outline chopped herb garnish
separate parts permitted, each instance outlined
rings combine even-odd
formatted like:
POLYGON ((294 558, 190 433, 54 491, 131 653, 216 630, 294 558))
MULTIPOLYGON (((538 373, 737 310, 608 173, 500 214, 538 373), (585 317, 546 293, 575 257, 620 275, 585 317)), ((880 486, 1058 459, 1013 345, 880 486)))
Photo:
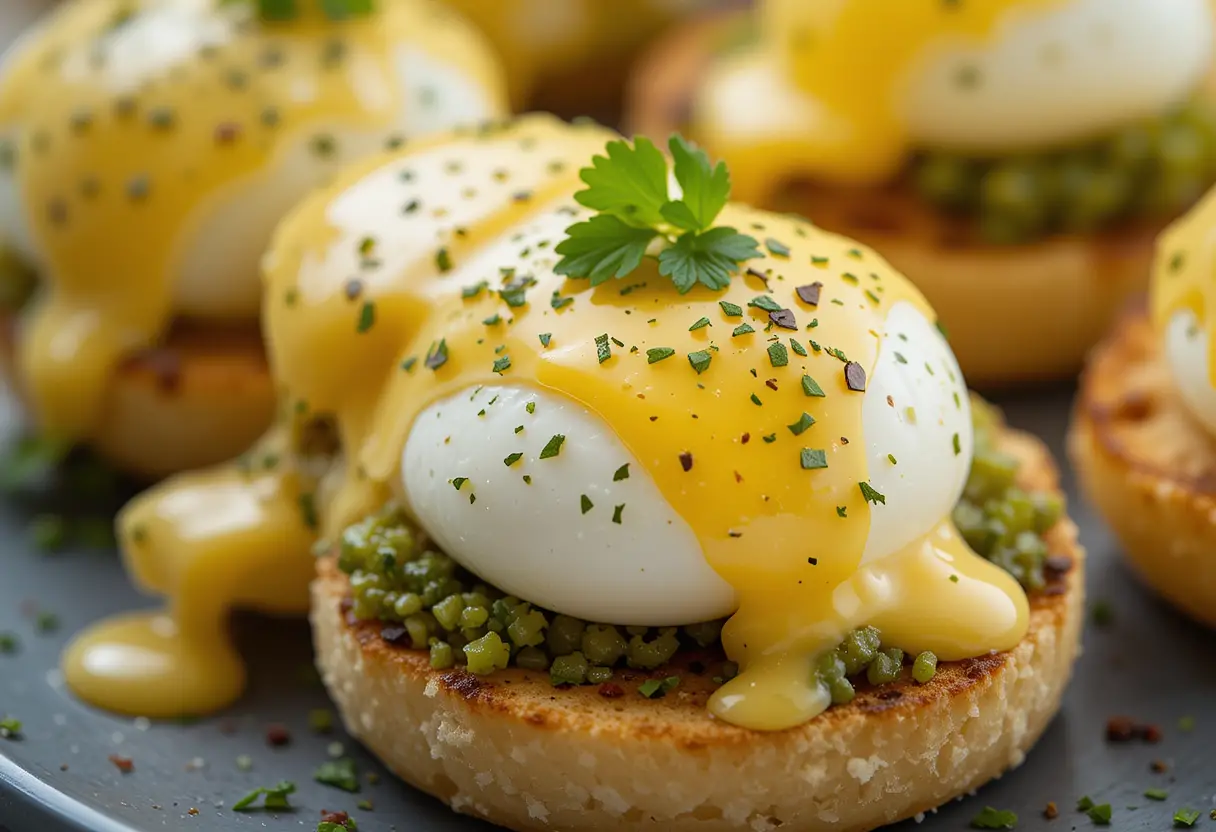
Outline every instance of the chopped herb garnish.
POLYGON ((953 451, 955 456, 960 455, 961 451, 961 445, 960 434, 956 432, 953 434, 952 441, 953 451))
POLYGON ((1112 814, 1112 806, 1108 803, 1106 804, 1094 805, 1087 809, 1086 813, 1095 824, 1100 825, 1110 825, 1112 814))
POLYGON ((1151 788, 1144 791, 1144 796, 1149 799, 1157 801, 1165 801, 1168 797, 1168 793, 1166 790, 1158 788, 1151 788))
POLYGON ((736 327, 732 332, 732 337, 753 333, 755 332, 754 328, 749 324, 745 322, 736 327))
POLYGON ((1200 812, 1189 808, 1183 808, 1176 811, 1173 817, 1173 821, 1176 826, 1185 827, 1193 827, 1200 817, 1200 812))
POLYGON ((585 514, 593 508, 593 503, 587 495, 583 494, 580 497, 580 504, 581 514, 585 514))
POLYGON ((622 524, 622 514, 626 504, 615 505, 612 518, 612 522, 616 524, 622 524))
POLYGON ((555 310, 559 310, 573 303, 575 298, 561 296, 558 290, 554 290, 551 296, 550 305, 555 310))
POLYGON ((10 632, 0 632, 0 654, 5 654, 10 655, 16 653, 19 648, 19 641, 16 635, 10 632))
POLYGON ((236 811, 242 811, 253 807, 253 805, 259 798, 263 798, 262 808, 274 810, 291 808, 287 797, 296 791, 296 785, 289 781, 281 781, 273 787, 268 788, 264 787, 255 789, 235 803, 232 808, 236 811))
POLYGON ((538 337, 540 342, 542 346, 547 348, 550 344, 552 336, 552 334, 547 332, 545 333, 540 333, 538 337))
POLYGON ((782 257, 788 257, 790 254, 790 249, 783 243, 773 238, 767 238, 765 241, 765 246, 772 255, 782 257))
POLYGON ((653 364, 670 357, 675 354, 675 350, 668 347, 660 347, 656 348, 651 348, 647 350, 647 360, 648 364, 653 364))
POLYGON ((763 435, 762 439, 766 444, 770 444, 775 442, 777 438, 776 432, 771 434, 763 435))
POLYGON ((477 296, 484 290, 488 288, 488 282, 483 280, 473 285, 462 288, 462 298, 467 299, 475 298, 477 296))
POLYGON ((730 317, 741 317, 743 313, 742 307, 727 301, 719 301, 719 304, 725 316, 730 317))
POLYGON ((803 448, 800 452, 800 464, 803 469, 810 470, 828 468, 828 463, 826 457, 826 452, 822 449, 811 449, 803 448))
POLYGON ((788 428, 796 437, 815 424, 815 419, 804 411, 798 421, 788 426, 788 428))
POLYGON ((449 481, 457 491, 460 491, 463 485, 468 481, 468 477, 456 477, 449 481))
POLYGON ((706 317, 702 317, 693 324, 693 325, 689 327, 689 331, 694 331, 711 325, 710 320, 706 317))
POLYGON ((508 369, 511 367, 511 360, 509 356, 502 356, 502 357, 495 359, 492 366, 492 371, 501 375, 508 369))
POLYGON ((551 437, 542 450, 539 456, 540 459, 547 459, 555 457, 559 455, 563 444, 565 440, 565 436, 561 434, 556 434, 551 437))
POLYGON ((350 792, 358 792, 361 788, 353 759, 347 758, 342 758, 337 760, 331 760, 324 763, 314 772, 314 781, 350 792))
POLYGON ((1013 811, 999 810, 987 806, 971 820, 972 828, 988 830, 1013 829, 1017 826, 1018 817, 1013 811))
POLYGON ((53 632, 57 630, 59 626, 59 618, 55 613, 48 611, 42 611, 37 614, 35 621, 35 627, 37 631, 44 634, 53 632))
POLYGON ((777 342, 769 345, 767 349, 768 354, 771 365, 775 368, 783 367, 788 365, 788 351, 784 344, 777 342))
POLYGON ((886 500, 885 496, 876 490, 867 482, 860 482, 859 487, 862 494, 865 499, 872 504, 885 504, 886 500))
POLYGON ((759 295, 748 302, 748 307, 758 308, 769 313, 779 311, 783 308, 768 295, 759 295))
POLYGON ((760 256, 756 240, 729 227, 713 227, 713 221, 727 202, 731 185, 725 163, 711 164, 707 155, 675 135, 668 142, 674 162, 674 174, 683 194, 679 200, 668 199, 668 166, 658 148, 650 140, 639 136, 632 145, 623 139, 607 143, 605 156, 594 156, 591 165, 580 170, 580 178, 588 187, 574 194, 577 202, 599 213, 566 229, 567 236, 554 249, 562 258, 554 268, 556 273, 578 279, 590 279, 592 287, 614 278, 623 278, 634 271, 655 242, 661 244, 657 256, 660 274, 670 278, 682 294, 700 283, 712 289, 724 289, 744 261, 760 256))
POLYGON ((701 350, 689 354, 688 357, 690 364, 698 374, 703 373, 710 365, 712 358, 711 353, 707 350, 701 350))
POLYGON ((493 326, 501 323, 502 319, 500 314, 496 313, 495 314, 482 320, 482 324, 489 326, 493 326))
POLYGON ((436 251, 435 258, 435 263, 436 267, 441 273, 445 273, 451 270, 452 266, 452 260, 449 250, 445 247, 441 247, 436 251))
POLYGON ((0 738, 9 739, 15 739, 21 737, 22 727, 21 721, 11 716, 6 716, 0 720, 0 738))
POLYGON ((760 398, 754 393, 750 395, 750 399, 754 404, 758 406, 762 406, 762 402, 760 398))
POLYGON ((1091 798, 1086 795, 1077 800, 1077 811, 1087 811, 1095 805, 1091 798))
MULTIPOLYGON (((856 362, 849 362, 845 365, 844 372, 846 383, 849 390, 856 392, 864 392, 866 388, 866 375, 864 369, 856 362)), ((839 350, 837 350, 838 356, 839 358, 839 350)))
POLYGON ((792 348, 797 355, 805 357, 809 354, 799 341, 790 337, 789 341, 792 348))
POLYGON ((602 364, 611 357, 611 348, 609 344, 609 338, 607 334, 602 334, 595 337, 595 341, 598 363, 602 364))
POLYGON ((837 516, 841 518, 847 518, 847 506, 837 506, 836 509, 837 516))
POLYGON ((613 479, 614 482, 629 479, 629 463, 626 463, 619 468, 614 472, 613 479))
POLYGON ((432 344, 425 358, 424 364, 428 369, 437 370, 447 362, 448 358, 448 349, 446 343, 446 339, 442 339, 438 342, 432 344))
POLYGON ((534 413, 536 408, 536 404, 534 400, 526 403, 525 407, 526 411, 530 414, 534 413))
POLYGON ((814 379, 808 375, 803 375, 802 380, 802 387, 805 395, 809 397, 825 397, 826 395, 822 389, 814 379))
POLYGON ((523 454, 519 452, 513 452, 504 459, 504 464, 508 467, 512 466, 522 458, 523 454))
POLYGON ((795 291, 799 299, 810 306, 817 306, 820 301, 820 295, 823 284, 817 281, 810 284, 797 287, 795 291))
POLYGON ((649 679, 643 682, 638 688, 638 692, 643 696, 647 698, 660 698, 679 684, 679 678, 675 676, 670 676, 661 680, 657 679, 649 679))

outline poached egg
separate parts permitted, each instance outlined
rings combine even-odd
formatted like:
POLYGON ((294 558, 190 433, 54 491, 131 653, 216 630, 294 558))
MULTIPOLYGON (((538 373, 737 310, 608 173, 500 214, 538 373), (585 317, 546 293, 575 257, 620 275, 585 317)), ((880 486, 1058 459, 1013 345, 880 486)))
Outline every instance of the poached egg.
POLYGON ((867 185, 891 179, 915 148, 950 150, 981 156, 1024 152, 1092 138, 1116 127, 1162 113, 1187 98, 1201 82, 1211 62, 1213 16, 1207 0, 997 0, 983 3, 916 0, 892 5, 881 0, 843 0, 831 3, 767 0, 761 9, 762 47, 720 62, 700 90, 694 109, 699 136, 735 166, 745 199, 762 195, 778 178, 798 175, 867 185))

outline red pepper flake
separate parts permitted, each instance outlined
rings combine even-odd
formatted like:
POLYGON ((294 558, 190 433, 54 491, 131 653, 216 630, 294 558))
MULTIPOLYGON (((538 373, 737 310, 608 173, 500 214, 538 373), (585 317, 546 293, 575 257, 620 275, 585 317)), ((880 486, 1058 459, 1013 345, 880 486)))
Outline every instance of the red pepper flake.
POLYGON ((820 301, 820 294, 823 284, 817 281, 810 284, 797 287, 796 292, 799 299, 811 306, 817 306, 820 301))
POLYGON ((794 313, 788 309, 782 309, 775 311, 769 312, 769 319, 777 326, 789 330, 797 330, 797 325, 794 313))
POLYGON ((599 695, 605 698, 612 699, 618 698, 624 695, 624 689, 620 686, 611 682, 600 684, 598 691, 599 695))
POLYGON ((844 372, 846 383, 849 390, 857 392, 864 392, 866 388, 866 375, 864 370, 859 363, 851 361, 845 364, 844 372))
POLYGON ((1150 769, 1155 773, 1166 773, 1168 770, 1168 764, 1162 760, 1158 759, 1151 762, 1150 769))
POLYGON ((693 457, 690 452, 684 451, 679 456, 680 463, 684 472, 690 471, 693 466, 693 457))
POLYGON ((241 129, 240 125, 234 122, 225 122, 218 125, 215 130, 215 141, 219 144, 230 144, 236 141, 241 135, 241 129))
POLYGON ((332 812, 323 809, 321 812, 321 821, 345 826, 347 822, 350 818, 348 813, 343 811, 332 812))
POLYGON ((134 764, 132 758, 124 757, 114 754, 110 754, 107 759, 123 774, 131 773, 134 769, 134 764))
POLYGON ((765 273, 753 268, 748 268, 745 273, 750 276, 758 279, 764 283, 767 288, 769 279, 765 273))
POLYGON ((1057 818, 1059 814, 1058 808, 1056 802, 1048 802, 1044 810, 1043 814, 1045 818, 1051 820, 1057 818))
POLYGON ((776 379, 768 379, 764 382, 768 388, 774 390, 774 391, 778 390, 778 384, 776 379))
POLYGON ((267 744, 273 747, 281 747, 287 745, 291 742, 291 737, 289 729, 284 725, 280 723, 274 723, 267 726, 265 733, 265 737, 267 744))
POLYGON ((1160 727, 1154 724, 1141 724, 1128 717, 1122 716, 1109 718, 1106 728, 1106 738, 1108 742, 1128 742, 1138 739, 1151 744, 1155 744, 1163 740, 1163 733, 1160 727))
POLYGON ((741 437, 741 444, 747 444, 750 440, 750 433, 744 433, 741 437))

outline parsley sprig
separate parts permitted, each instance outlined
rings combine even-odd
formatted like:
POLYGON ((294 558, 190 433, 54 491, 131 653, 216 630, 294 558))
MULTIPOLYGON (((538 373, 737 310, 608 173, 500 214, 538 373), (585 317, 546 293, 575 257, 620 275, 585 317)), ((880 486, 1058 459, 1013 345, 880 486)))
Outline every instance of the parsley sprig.
POLYGON ((656 257, 660 274, 671 278, 681 295, 700 283, 714 290, 725 288, 746 260, 762 256, 755 239, 728 226, 714 226, 714 221, 730 197, 730 177, 724 162, 712 165, 707 154, 674 134, 667 143, 674 163, 674 174, 683 196, 671 200, 668 189, 668 162, 650 139, 618 140, 607 143, 605 156, 594 156, 590 167, 582 168, 579 176, 588 187, 574 194, 577 202, 599 213, 566 229, 567 237, 554 248, 562 257, 555 267, 556 273, 578 279, 590 279, 592 286, 625 277, 638 268, 645 256, 656 257))

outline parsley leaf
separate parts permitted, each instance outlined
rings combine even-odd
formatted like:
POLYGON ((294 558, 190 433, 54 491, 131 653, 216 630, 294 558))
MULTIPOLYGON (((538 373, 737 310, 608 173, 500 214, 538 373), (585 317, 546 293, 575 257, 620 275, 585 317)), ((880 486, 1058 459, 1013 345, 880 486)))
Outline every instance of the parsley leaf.
POLYGON ((580 179, 589 187, 574 194, 575 200, 585 207, 626 220, 635 227, 653 226, 662 222, 661 208, 668 201, 667 164, 661 152, 649 139, 638 137, 632 146, 625 140, 610 141, 606 147, 607 156, 593 156, 591 167, 580 170, 580 179))
POLYGON ((700 283, 715 291, 727 286, 743 261, 763 256, 756 240, 729 227, 711 227, 728 200, 731 180, 724 162, 712 165, 706 153, 676 135, 669 142, 681 198, 669 200, 667 162, 656 146, 646 138, 608 142, 605 156, 594 156, 590 167, 583 168, 579 176, 588 187, 574 194, 577 202, 599 213, 566 229, 566 237, 554 249, 561 257, 554 272, 574 279, 589 279, 593 287, 613 278, 623 278, 637 268, 645 256, 657 257, 661 274, 671 278, 682 294, 700 283))
POLYGON ((682 200, 667 202, 661 209, 662 216, 670 223, 686 230, 697 231, 708 229, 727 202, 730 191, 729 173, 724 162, 720 161, 712 168, 708 156, 691 145, 679 135, 673 135, 669 140, 669 147, 674 163, 674 173, 683 193, 682 200))
POLYGON ((254 804, 259 798, 263 798, 263 808, 272 810, 291 808, 287 797, 296 791, 296 785, 289 781, 281 781, 273 787, 263 787, 255 789, 236 802, 232 807, 234 811, 242 811, 252 808, 254 804))
POLYGON ((348 757, 324 762, 314 773, 314 780, 320 783, 350 792, 357 792, 361 789, 353 760, 348 757))
POLYGON ((727 287, 740 262, 760 255, 755 239, 739 233, 734 228, 723 226, 700 233, 690 231, 680 236, 672 246, 659 253, 659 270, 662 275, 671 277, 680 293, 684 294, 699 282, 715 290, 727 287))
POLYGON ((999 810, 987 806, 971 820, 972 828, 989 830, 1014 829, 1017 825, 1018 817, 1013 811, 999 810))
POLYGON ((571 277, 590 278, 592 286, 597 286, 614 277, 621 278, 631 273, 639 266, 649 244, 659 233, 653 229, 630 226, 617 217, 609 214, 600 214, 566 228, 567 237, 553 249, 563 257, 554 268, 555 273, 571 277))

